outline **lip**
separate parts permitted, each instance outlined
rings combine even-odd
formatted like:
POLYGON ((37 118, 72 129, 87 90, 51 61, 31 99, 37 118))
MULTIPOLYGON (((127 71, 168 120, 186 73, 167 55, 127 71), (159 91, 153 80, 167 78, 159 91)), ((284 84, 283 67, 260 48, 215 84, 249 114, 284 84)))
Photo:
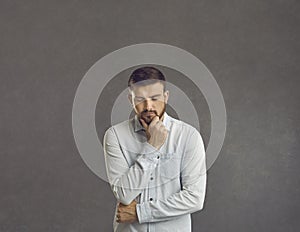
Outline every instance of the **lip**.
POLYGON ((143 115, 148 115, 146 116, 151 115, 157 115, 153 112, 145 112, 147 113, 143 113, 143 115))

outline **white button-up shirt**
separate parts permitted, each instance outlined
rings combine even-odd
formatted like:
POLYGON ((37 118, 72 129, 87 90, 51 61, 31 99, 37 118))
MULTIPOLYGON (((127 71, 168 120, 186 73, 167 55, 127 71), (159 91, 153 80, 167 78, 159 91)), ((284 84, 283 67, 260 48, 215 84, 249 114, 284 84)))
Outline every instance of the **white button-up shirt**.
POLYGON ((193 127, 184 122, 173 118, 165 112, 164 115, 163 124, 169 132, 165 142, 159 150, 155 148, 147 142, 145 130, 138 120, 137 115, 133 118, 113 126, 106 131, 103 142, 105 159, 108 178, 113 192, 118 202, 128 205, 135 199, 138 203, 136 207, 138 219, 136 223, 116 223, 116 211, 113 225, 114 231, 127 232, 162 232, 166 231, 175 232, 191 232, 191 213, 202 209, 204 203, 206 188, 206 174, 205 151, 202 139, 200 133, 193 127))

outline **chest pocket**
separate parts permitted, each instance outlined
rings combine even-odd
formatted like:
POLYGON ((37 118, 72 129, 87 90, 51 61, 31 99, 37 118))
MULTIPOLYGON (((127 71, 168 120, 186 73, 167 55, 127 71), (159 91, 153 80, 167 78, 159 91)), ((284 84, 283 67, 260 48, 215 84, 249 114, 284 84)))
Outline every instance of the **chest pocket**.
POLYGON ((171 153, 167 153, 161 156, 160 162, 159 165, 159 170, 160 174, 159 174, 161 181, 166 182, 180 177, 180 172, 181 172, 180 168, 181 164, 181 155, 175 152, 171 153))

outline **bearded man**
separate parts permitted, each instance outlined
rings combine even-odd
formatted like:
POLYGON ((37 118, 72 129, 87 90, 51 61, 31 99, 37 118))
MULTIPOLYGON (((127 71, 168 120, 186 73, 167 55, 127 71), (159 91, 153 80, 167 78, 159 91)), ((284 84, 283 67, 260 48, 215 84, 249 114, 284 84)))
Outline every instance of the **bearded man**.
POLYGON ((113 226, 115 232, 145 232, 153 231, 192 232, 191 213, 203 209, 206 189, 206 175, 205 152, 203 141, 199 132, 192 126, 167 114, 166 107, 170 93, 166 88, 166 80, 162 72, 154 67, 147 66, 136 69, 131 75, 128 82, 129 91, 128 98, 135 112, 135 117, 113 126, 106 131, 103 143, 107 174, 112 191, 117 201, 113 226))

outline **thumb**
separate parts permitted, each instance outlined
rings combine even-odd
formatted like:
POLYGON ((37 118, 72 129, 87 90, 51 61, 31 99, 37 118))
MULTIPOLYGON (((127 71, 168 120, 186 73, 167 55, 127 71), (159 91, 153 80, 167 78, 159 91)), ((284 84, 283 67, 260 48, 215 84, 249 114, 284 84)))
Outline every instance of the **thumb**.
POLYGON ((140 117, 140 121, 145 129, 147 130, 148 128, 148 124, 141 118, 140 117))

